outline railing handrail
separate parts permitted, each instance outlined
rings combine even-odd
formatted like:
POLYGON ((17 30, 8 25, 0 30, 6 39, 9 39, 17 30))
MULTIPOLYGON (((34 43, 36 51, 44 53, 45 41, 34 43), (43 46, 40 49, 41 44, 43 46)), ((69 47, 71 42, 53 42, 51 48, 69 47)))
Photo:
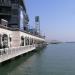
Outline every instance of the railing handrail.
POLYGON ((7 53, 8 54, 10 52, 17 52, 26 51, 28 49, 34 48, 35 47, 36 49, 35 45, 30 45, 26 46, 16 47, 8 48, 0 49, 0 55, 3 55, 7 53))

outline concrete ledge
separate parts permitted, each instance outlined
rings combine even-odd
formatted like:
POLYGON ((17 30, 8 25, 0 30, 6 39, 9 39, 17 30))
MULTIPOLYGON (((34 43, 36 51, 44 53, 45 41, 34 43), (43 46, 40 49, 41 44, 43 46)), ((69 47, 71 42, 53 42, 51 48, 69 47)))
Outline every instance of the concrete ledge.
POLYGON ((36 47, 32 46, 29 46, 25 47, 13 48, 5 49, 5 53, 3 48, 2 50, 1 48, 0 52, 1 50, 0 57, 0 63, 1 63, 12 58, 16 57, 25 53, 27 53, 36 49, 36 47), (3 52, 3 53, 2 54, 2 52, 3 52))

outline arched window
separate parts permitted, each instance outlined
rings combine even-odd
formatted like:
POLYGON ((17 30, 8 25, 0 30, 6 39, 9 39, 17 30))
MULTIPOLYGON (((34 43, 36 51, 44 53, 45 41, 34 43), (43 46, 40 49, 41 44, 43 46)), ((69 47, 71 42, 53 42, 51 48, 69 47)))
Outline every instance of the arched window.
POLYGON ((33 39, 31 37, 30 39, 30 45, 34 44, 33 43, 33 39))
POLYGON ((0 37, 0 50, 2 48, 1 39, 1 34, 0 37))
POLYGON ((9 47, 8 46, 8 35, 4 34, 3 34, 2 39, 3 44, 3 48, 9 47))
POLYGON ((31 41, 31 37, 30 40, 30 46, 32 44, 31 41))
POLYGON ((29 46, 30 43, 29 38, 27 38, 27 42, 29 46))
POLYGON ((21 36, 21 46, 24 46, 24 38, 25 37, 21 36))
POLYGON ((25 37, 25 44, 28 45, 29 45, 29 37, 25 37))

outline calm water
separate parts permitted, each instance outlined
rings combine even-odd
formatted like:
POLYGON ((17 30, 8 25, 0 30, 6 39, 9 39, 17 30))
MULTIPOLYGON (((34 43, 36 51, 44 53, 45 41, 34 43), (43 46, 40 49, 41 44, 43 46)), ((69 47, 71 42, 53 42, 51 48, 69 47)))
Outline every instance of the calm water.
POLYGON ((0 75, 75 75, 75 44, 71 43, 73 44, 68 43, 70 44, 64 44, 50 45, 44 49, 37 52, 32 52, 21 57, 17 58, 17 59, 7 63, 0 66, 0 75))

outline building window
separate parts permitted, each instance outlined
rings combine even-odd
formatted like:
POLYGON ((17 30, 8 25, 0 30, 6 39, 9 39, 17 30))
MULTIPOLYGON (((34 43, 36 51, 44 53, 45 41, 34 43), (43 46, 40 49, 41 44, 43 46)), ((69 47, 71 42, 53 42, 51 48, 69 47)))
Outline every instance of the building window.
POLYGON ((1 34, 0 37, 0 50, 2 48, 1 39, 1 34))
POLYGON ((3 46, 4 48, 8 47, 8 37, 5 33, 2 37, 3 46))
POLYGON ((22 35, 21 40, 21 46, 24 46, 24 37, 22 35))
POLYGON ((11 37, 9 37, 10 43, 12 41, 11 37))
POLYGON ((0 0, 4 3, 6 1, 4 0, 0 0))
POLYGON ((18 13, 19 12, 15 9, 12 9, 12 13, 13 15, 17 15, 18 13))
POLYGON ((29 43, 29 38, 27 37, 25 37, 25 45, 29 45, 30 41, 29 43))
POLYGON ((17 3, 19 1, 17 0, 11 0, 11 3, 17 3))

